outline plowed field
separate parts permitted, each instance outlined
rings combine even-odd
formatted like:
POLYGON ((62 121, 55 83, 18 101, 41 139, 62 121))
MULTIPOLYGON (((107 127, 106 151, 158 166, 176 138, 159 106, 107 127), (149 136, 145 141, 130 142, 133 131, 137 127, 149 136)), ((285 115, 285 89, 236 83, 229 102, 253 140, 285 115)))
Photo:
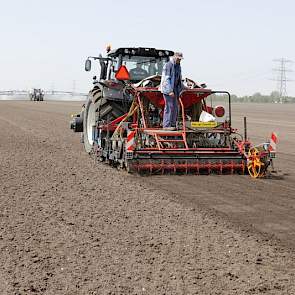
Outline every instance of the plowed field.
POLYGON ((248 176, 231 175, 223 176, 161 176, 143 177, 131 175, 94 162, 84 151, 79 141, 80 137, 69 129, 70 114, 80 109, 80 103, 58 102, 0 101, 0 294, 205 294, 295 294, 295 135, 295 105, 233 104, 234 126, 241 128, 244 114, 248 117, 249 137, 254 143, 260 143, 270 136, 271 131, 277 131, 279 136, 278 156, 275 164, 278 172, 270 178, 253 180, 248 176))

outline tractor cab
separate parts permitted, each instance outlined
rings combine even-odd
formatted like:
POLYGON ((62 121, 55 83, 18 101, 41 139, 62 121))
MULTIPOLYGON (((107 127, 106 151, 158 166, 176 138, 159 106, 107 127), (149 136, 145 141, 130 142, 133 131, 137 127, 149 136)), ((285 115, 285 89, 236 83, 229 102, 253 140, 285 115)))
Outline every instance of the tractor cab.
POLYGON ((133 83, 137 83, 148 77, 155 75, 161 75, 164 64, 169 60, 169 57, 173 55, 173 51, 167 50, 161 50, 153 48, 140 48, 129 47, 127 48, 119 48, 108 52, 107 57, 102 57, 101 55, 98 57, 88 57, 85 64, 85 70, 90 72, 91 68, 91 59, 99 60, 100 64, 100 80, 116 80, 116 74, 123 65, 129 73, 128 82, 133 83))

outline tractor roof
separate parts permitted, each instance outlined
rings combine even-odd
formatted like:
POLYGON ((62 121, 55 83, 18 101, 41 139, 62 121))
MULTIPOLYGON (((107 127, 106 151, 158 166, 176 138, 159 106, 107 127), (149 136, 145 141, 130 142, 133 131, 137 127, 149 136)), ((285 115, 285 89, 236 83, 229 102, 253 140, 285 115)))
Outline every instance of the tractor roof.
POLYGON ((110 57, 116 57, 120 55, 128 55, 133 56, 131 55, 138 56, 157 57, 168 57, 173 55, 174 53, 173 51, 167 50, 164 49, 164 50, 152 48, 132 47, 125 47, 123 48, 118 48, 109 52, 108 55, 110 57))

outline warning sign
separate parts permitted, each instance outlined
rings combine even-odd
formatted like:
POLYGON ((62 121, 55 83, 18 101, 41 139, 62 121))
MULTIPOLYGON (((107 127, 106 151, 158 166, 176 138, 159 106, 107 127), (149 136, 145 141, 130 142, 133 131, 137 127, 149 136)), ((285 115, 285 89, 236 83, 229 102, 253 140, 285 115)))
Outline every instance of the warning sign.
POLYGON ((217 127, 217 122, 191 122, 191 127, 196 128, 212 128, 217 127))

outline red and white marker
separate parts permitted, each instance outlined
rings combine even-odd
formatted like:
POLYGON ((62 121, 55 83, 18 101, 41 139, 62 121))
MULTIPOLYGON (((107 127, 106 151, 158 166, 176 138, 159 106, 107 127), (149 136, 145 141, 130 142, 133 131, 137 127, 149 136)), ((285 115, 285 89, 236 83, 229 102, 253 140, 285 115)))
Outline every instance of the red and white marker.
POLYGON ((128 151, 132 151, 134 150, 136 145, 135 144, 135 131, 128 131, 126 145, 126 150, 128 151))
POLYGON ((270 142, 269 151, 272 152, 276 152, 276 146, 278 142, 277 134, 274 132, 272 132, 270 142))

